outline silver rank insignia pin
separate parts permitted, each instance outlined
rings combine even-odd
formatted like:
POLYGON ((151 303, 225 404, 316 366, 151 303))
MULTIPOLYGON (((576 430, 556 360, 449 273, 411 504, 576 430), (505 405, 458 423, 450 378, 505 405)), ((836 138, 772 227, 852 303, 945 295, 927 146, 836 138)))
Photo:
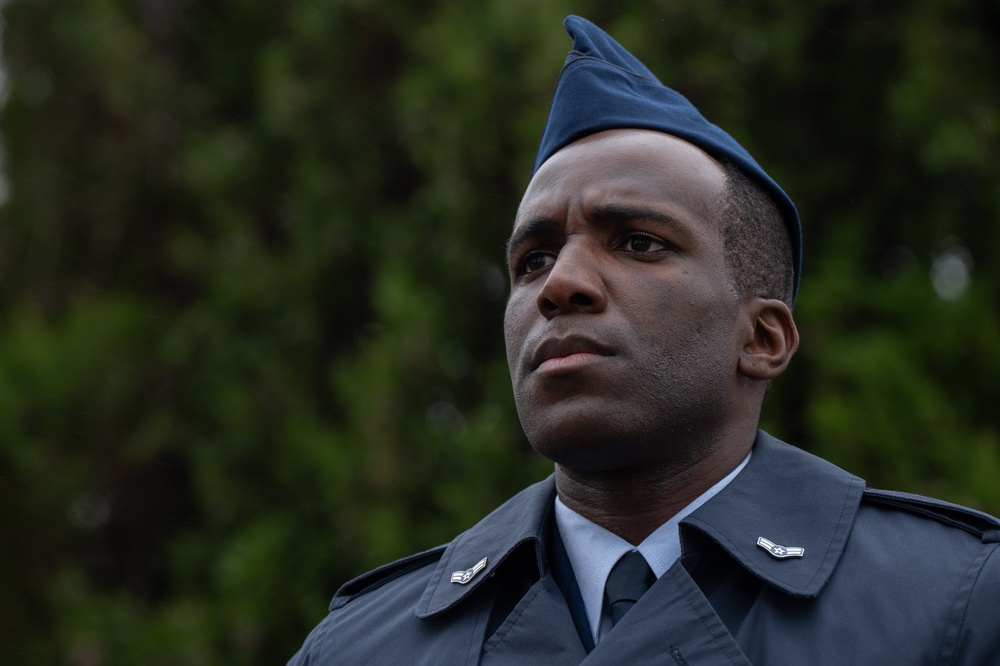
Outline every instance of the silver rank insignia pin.
POLYGON ((769 540, 764 537, 759 537, 757 541, 757 545, 766 551, 772 556, 778 559, 782 559, 794 557, 803 557, 804 553, 804 548, 778 545, 769 540))
POLYGON ((479 573, 486 567, 487 561, 487 557, 484 557, 472 567, 463 571, 457 571, 452 573, 450 582, 464 585, 468 583, 479 573))

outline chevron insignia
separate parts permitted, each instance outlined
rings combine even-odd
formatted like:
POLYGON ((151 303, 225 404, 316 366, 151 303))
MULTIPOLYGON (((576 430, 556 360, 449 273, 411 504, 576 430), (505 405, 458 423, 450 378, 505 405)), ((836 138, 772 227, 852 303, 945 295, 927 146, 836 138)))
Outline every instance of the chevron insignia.
POLYGON ((453 572, 451 575, 451 582, 464 585, 468 583, 480 572, 486 567, 487 561, 487 557, 484 557, 472 567, 466 570, 453 572))
POLYGON ((757 541, 757 545, 766 551, 772 556, 778 559, 782 559, 794 557, 803 557, 804 553, 804 548, 778 545, 763 537, 759 537, 757 541))

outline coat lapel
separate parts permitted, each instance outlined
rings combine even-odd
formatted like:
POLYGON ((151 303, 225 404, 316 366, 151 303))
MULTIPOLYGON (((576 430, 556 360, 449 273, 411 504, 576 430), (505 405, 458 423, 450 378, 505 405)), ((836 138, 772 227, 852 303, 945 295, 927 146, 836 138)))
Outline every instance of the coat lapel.
POLYGON ((633 665, 652 664, 678 666, 750 666, 750 663, 709 602, 681 564, 676 562, 651 588, 605 637, 582 663, 587 666, 633 665))
POLYGON ((480 663, 484 666, 496 664, 543 664, 547 666, 577 666, 587 656, 564 598, 552 576, 545 576, 531 588, 497 631, 484 645, 480 663))

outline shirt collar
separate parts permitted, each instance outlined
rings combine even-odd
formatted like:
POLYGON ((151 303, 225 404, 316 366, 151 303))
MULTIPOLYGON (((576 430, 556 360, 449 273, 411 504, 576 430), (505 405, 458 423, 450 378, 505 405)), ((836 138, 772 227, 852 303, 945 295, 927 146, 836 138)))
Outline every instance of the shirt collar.
POLYGON ((617 535, 596 524, 569 508, 557 496, 555 500, 555 519, 581 593, 595 645, 600 635, 605 583, 612 566, 628 551, 638 549, 658 579, 681 556, 681 546, 678 528, 680 521, 701 506, 729 484, 745 467, 752 454, 748 455, 736 468, 658 528, 636 547, 617 535))

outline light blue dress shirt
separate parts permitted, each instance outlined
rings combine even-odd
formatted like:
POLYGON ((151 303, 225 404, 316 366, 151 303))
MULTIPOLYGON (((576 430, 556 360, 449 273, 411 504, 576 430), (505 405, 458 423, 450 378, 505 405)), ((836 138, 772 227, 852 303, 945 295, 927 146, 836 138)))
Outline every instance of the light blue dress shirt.
POLYGON ((752 454, 748 456, 730 473, 681 510, 652 533, 637 547, 611 532, 585 518, 568 507, 557 497, 555 501, 555 513, 556 523, 581 593, 595 646, 611 627, 610 617, 604 611, 604 589, 608 574, 616 562, 628 551, 637 550, 642 554, 657 578, 663 575, 681 555, 678 525, 681 520, 701 506, 728 485, 745 467, 752 454))

